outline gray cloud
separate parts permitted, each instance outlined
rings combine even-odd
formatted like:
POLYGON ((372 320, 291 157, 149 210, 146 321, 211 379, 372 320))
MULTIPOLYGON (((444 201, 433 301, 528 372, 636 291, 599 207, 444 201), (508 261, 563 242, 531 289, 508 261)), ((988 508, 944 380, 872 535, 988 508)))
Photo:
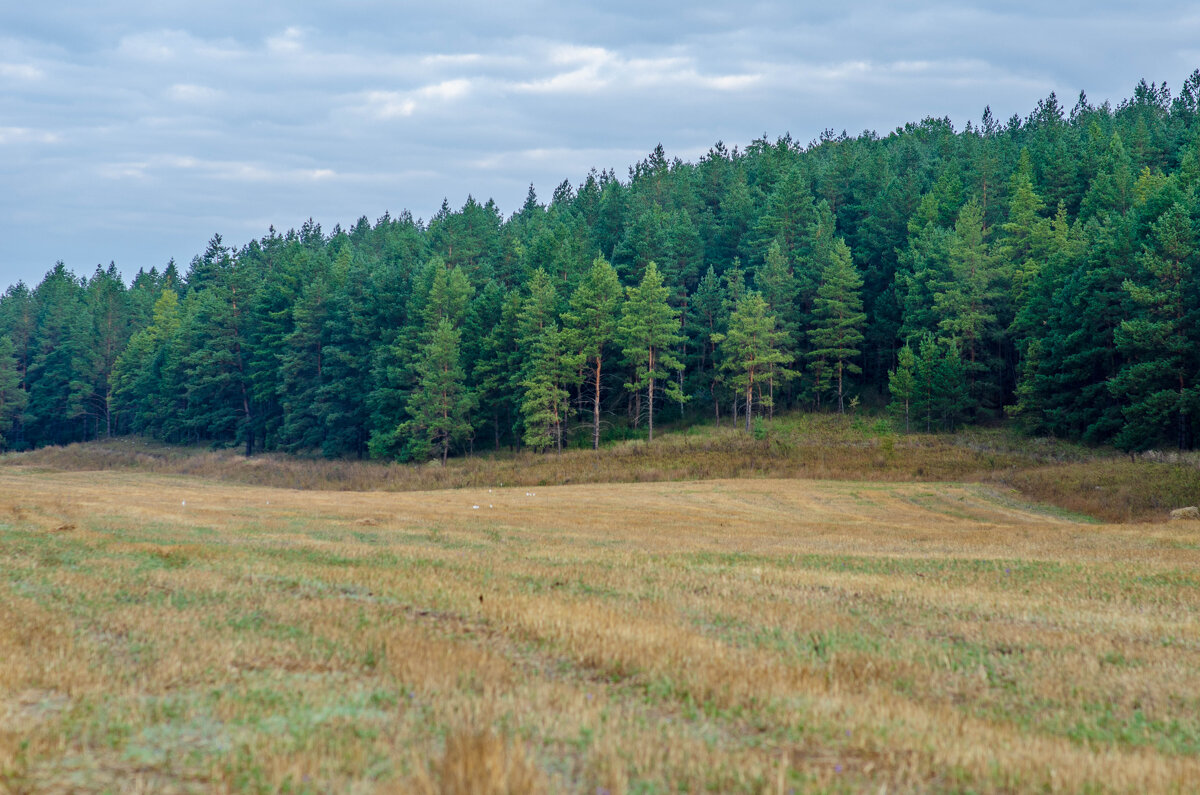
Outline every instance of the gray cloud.
POLYGON ((339 4, 134 2, 76 3, 0 10, 0 282, 35 281, 59 258, 82 274, 113 258, 124 272, 192 257, 215 231, 236 243, 314 217, 326 227, 405 208, 427 218, 447 196, 456 207, 470 193, 515 210, 532 181, 544 197, 565 177, 577 182, 592 167, 624 170, 661 140, 671 154, 693 159, 718 139, 741 145, 762 134, 809 140, 825 128, 884 131, 928 115, 948 115, 961 125, 990 104, 998 117, 1027 113, 1052 90, 1069 106, 1081 88, 1095 101, 1125 97, 1139 78, 1177 84, 1197 66, 1200 14, 1186 3, 1145 6, 1016 2, 992 5, 863 3, 809 8, 793 3, 585 4, 459 2, 437 9, 366 0, 339 4))

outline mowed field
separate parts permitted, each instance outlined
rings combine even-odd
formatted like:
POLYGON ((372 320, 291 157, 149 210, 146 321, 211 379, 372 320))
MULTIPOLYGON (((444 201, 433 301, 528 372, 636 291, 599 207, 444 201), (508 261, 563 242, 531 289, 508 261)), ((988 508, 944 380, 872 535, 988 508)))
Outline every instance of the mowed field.
POLYGON ((15 792, 623 792, 1194 791, 1200 781, 1200 522, 1101 526, 1033 507, 985 485, 750 480, 375 493, 294 491, 127 472, 52 472, 0 467, 0 789, 15 792))

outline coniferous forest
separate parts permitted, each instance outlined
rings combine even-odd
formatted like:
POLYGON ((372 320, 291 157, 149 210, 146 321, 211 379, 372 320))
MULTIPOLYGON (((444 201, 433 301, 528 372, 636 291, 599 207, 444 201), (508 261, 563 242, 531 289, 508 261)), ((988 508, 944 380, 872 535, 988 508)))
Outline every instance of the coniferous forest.
POLYGON ((840 412, 887 406, 898 428, 922 433, 1005 419, 1028 431, 1132 450, 1194 446, 1200 426, 1200 70, 1177 91, 1143 81, 1120 105, 1092 105, 1082 93, 1070 109, 1051 93, 1027 117, 983 118, 958 132, 948 119, 927 118, 884 135, 826 132, 806 146, 786 137, 730 148, 719 142, 696 163, 680 162, 658 147, 623 175, 592 171, 578 185, 565 180, 545 202, 534 193, 508 218, 492 201, 443 206, 427 223, 403 213, 326 231, 311 220, 298 229, 231 246, 218 235, 188 264, 140 270, 127 285, 113 264, 80 278, 59 262, 35 288, 18 282, 0 298, 0 446, 17 449, 134 433, 172 442, 241 445, 245 450, 422 460, 508 446, 552 450, 636 434, 651 438, 660 424, 702 418, 743 427, 783 409, 840 412))

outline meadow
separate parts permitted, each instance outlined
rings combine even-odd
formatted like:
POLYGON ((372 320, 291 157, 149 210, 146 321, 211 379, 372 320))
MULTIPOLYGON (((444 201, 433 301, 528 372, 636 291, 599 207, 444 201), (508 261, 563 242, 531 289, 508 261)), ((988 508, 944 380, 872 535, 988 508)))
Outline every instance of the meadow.
MULTIPOLYGON (((222 477, 164 472, 198 464, 143 461, 92 472, 53 468, 51 454, 7 460, 0 476, 0 790, 11 792, 860 792, 962 791, 1187 792, 1200 780, 1200 522, 1105 524, 1065 509, 1040 506, 1001 482, 912 482, 914 458, 892 464, 882 442, 866 449, 863 467, 882 476, 845 481, 771 477, 769 468, 740 479, 499 486, 499 481, 434 490, 354 491, 268 487, 222 477)), ((1119 467, 1121 462, 1053 461, 975 443, 962 454, 1033 480, 1045 467, 1119 467)), ((265 477, 284 466, 264 459, 265 477)))

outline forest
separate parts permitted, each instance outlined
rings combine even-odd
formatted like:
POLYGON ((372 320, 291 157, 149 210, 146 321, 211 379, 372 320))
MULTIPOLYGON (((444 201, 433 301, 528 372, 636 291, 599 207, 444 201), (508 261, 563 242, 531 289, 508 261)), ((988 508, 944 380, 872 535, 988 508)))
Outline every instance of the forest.
POLYGON ((427 223, 405 212, 326 231, 313 221, 232 247, 218 235, 184 268, 173 262, 139 271, 127 283, 114 263, 82 278, 58 262, 34 288, 17 282, 0 297, 0 446, 10 451, 132 433, 167 441, 328 456, 426 460, 502 448, 562 449, 654 434, 655 425, 707 419, 752 430, 776 411, 890 411, 898 430, 920 433, 1008 421, 1027 431, 1131 450, 1194 446, 1200 426, 1200 69, 1178 91, 1143 81, 1121 103, 1093 105, 1082 92, 1070 110, 1052 93, 1024 117, 996 120, 990 110, 960 131, 946 118, 927 118, 882 135, 826 132, 810 143, 763 137, 740 149, 718 142, 697 162, 682 162, 657 147, 625 175, 593 171, 577 184, 564 180, 545 203, 534 192, 507 218, 491 200, 441 208, 427 223))

